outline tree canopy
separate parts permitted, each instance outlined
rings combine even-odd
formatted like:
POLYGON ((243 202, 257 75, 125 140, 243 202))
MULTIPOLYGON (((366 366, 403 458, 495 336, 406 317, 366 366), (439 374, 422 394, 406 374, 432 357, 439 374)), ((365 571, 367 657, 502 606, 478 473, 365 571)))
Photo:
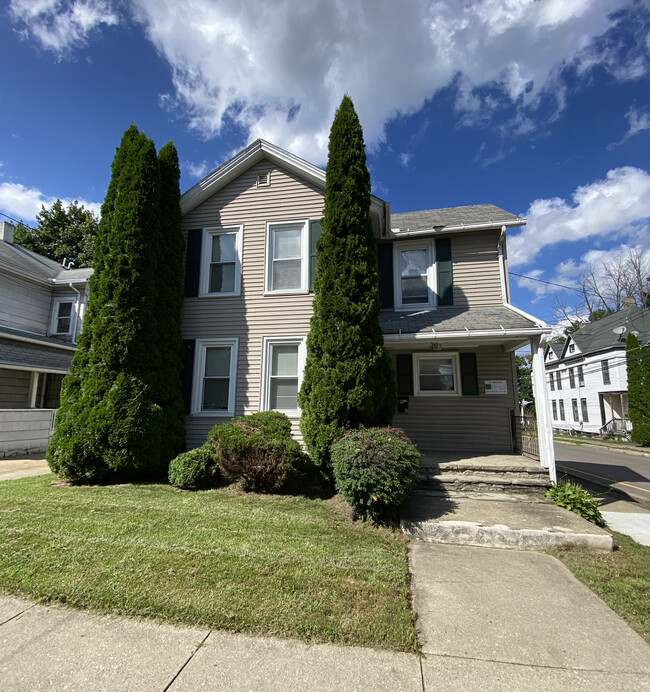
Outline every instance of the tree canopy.
POLYGON ((56 261, 73 261, 74 268, 79 268, 92 266, 98 221, 94 213, 76 200, 70 203, 66 208, 61 200, 57 199, 48 210, 43 204, 36 218, 38 223, 37 228, 33 229, 21 223, 16 226, 14 237, 17 244, 56 261))
POLYGON ((313 313, 307 343, 307 356, 302 387, 298 399, 302 411, 301 428, 309 453, 317 464, 329 466, 329 446, 348 428, 368 427, 390 423, 396 408, 396 381, 391 361, 384 347, 379 320, 380 306, 377 285, 377 252, 370 214, 370 176, 367 168, 362 129, 351 99, 345 95, 336 113, 330 134, 322 233, 317 245, 313 313))
POLYGON ((629 416, 633 427, 631 435, 632 440, 644 446, 650 446, 650 347, 642 345, 634 333, 630 332, 627 337, 626 342, 628 389, 628 400, 629 416))

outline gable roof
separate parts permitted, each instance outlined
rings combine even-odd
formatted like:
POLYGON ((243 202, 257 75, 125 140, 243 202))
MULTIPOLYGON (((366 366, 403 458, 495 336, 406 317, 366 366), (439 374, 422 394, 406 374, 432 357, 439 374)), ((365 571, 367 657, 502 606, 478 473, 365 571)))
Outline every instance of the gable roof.
POLYGON ((521 226, 526 224, 526 219, 513 214, 491 204, 473 205, 391 214, 391 229, 393 233, 400 234, 417 231, 427 231, 446 232, 506 226, 521 226))
POLYGON ((17 244, 4 241, 0 241, 0 266, 9 271, 40 282, 53 283, 86 282, 92 273, 92 268, 76 269, 64 269, 61 264, 17 244))
POLYGON ((588 324, 572 334, 572 338, 582 353, 577 355, 582 355, 612 348, 624 348, 627 335, 633 331, 638 332, 640 341, 644 343, 650 340, 650 309, 632 306, 609 316, 588 324), (612 330, 625 326, 625 331, 619 335, 612 330))
MULTIPOLYGON (((233 157, 224 163, 184 193, 181 197, 181 207, 182 215, 187 214, 240 175, 253 165, 264 159, 283 167, 304 178, 316 186, 325 189, 325 170, 263 139, 257 139, 233 157)), ((371 206, 375 208, 383 208, 386 202, 371 194, 371 206)))

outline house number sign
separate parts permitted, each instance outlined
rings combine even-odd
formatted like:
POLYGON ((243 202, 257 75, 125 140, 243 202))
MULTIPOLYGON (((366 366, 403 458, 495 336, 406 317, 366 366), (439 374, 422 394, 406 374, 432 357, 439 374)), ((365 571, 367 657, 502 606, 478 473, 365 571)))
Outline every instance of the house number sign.
POLYGON ((484 382, 485 386, 485 390, 486 394, 506 394, 508 393, 506 380, 487 380, 484 382))

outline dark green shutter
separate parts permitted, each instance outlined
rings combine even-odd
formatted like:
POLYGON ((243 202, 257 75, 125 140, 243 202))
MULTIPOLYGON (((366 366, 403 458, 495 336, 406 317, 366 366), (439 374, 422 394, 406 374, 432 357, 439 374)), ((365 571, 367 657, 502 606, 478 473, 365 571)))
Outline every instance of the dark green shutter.
POLYGON ((201 255, 202 229, 193 229, 188 231, 186 250, 185 280, 184 285, 186 297, 193 297, 198 296, 201 270, 201 255))
POLYGON ((438 238, 435 245, 436 257, 438 305, 453 305, 453 281, 452 268, 451 245, 451 239, 447 238, 438 238))
POLYGON ((398 354, 396 357, 396 368, 397 380, 398 396, 404 396, 413 395, 413 365, 412 354, 398 354))
POLYGON ((392 244, 380 244, 378 247, 378 262, 379 284, 379 295, 381 307, 387 309, 394 309, 393 268, 393 248, 392 244))
POLYGON ((185 408, 185 412, 189 414, 191 410, 193 375, 195 351, 195 340, 183 340, 184 346, 183 371, 181 376, 182 394, 185 408))
POLYGON ((320 238, 322 231, 320 220, 316 220, 314 221, 310 221, 309 226, 309 291, 313 292, 313 284, 315 275, 316 257, 316 248, 319 237, 320 238))
POLYGON ((461 381, 462 395, 479 395, 479 388, 476 353, 459 353, 460 361, 461 381))

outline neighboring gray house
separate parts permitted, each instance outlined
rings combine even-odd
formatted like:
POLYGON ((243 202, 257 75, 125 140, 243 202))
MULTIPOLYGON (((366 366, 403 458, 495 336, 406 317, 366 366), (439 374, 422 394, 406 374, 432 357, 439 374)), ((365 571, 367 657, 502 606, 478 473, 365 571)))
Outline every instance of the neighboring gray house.
POLYGON ((45 450, 52 432, 55 412, 58 407, 61 382, 70 365, 75 349, 76 338, 80 331, 88 294, 88 281, 93 269, 65 269, 58 263, 15 244, 13 240, 14 225, 0 221, 0 457, 45 450))
POLYGON ((548 343, 545 352, 545 363, 554 430, 607 435, 629 433, 632 428, 629 420, 627 392, 628 388, 625 344, 628 333, 634 332, 642 343, 650 342, 650 309, 631 306, 616 313, 586 325, 567 337, 563 343, 548 343))
MULTIPOLYGON (((301 382, 313 297, 311 286, 325 193, 325 171, 263 140, 257 140, 183 194, 181 201, 183 231, 186 239, 185 298, 182 329, 186 349, 185 387, 187 447, 201 446, 212 426, 235 416, 271 409, 284 411, 292 421, 295 435, 299 438, 297 395, 301 382)), ((518 407, 514 351, 529 344, 532 348, 541 463, 555 480, 550 408, 544 382, 542 335, 551 332, 547 325, 511 305, 507 269, 506 228, 523 226, 526 220, 490 204, 392 214, 390 204, 373 195, 370 210, 378 251, 384 341, 396 367, 400 403, 394 424, 404 429, 423 452, 445 450, 484 454, 514 451, 513 419, 518 407)))

